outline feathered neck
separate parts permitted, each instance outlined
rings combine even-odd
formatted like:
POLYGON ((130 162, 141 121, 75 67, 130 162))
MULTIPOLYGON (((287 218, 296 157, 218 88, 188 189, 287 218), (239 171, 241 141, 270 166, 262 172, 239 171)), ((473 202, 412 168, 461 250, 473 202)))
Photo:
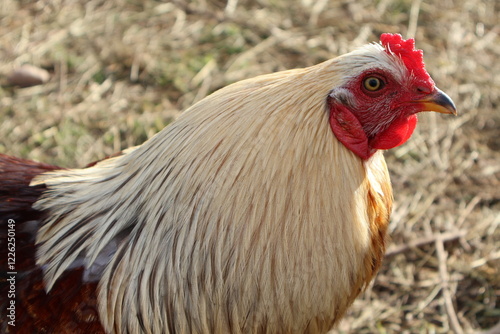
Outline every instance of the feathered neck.
MULTIPOLYGON (((109 332, 225 332, 252 331, 268 325, 271 332, 328 329, 344 311, 372 273, 366 258, 371 246, 371 229, 368 214, 359 209, 367 200, 370 184, 363 162, 338 142, 331 131, 325 102, 330 89, 339 84, 343 73, 333 60, 309 68, 276 73, 236 83, 218 91, 187 110, 179 119, 142 145, 121 156, 103 161, 90 168, 48 173, 37 178, 35 183, 45 183, 49 190, 34 206, 48 213, 37 239, 39 244, 38 261, 45 269, 45 279, 49 290, 62 272, 83 255, 87 270, 104 254, 108 257, 99 285, 100 319, 109 332), (338 202, 338 196, 345 197, 345 202, 338 202)), ((382 156, 377 153, 369 162, 375 166, 378 179, 388 178, 382 156)))

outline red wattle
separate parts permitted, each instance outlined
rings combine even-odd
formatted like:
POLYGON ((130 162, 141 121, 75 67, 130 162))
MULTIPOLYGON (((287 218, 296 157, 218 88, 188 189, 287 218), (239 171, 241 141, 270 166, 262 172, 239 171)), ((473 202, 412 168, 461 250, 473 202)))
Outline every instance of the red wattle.
POLYGON ((401 145, 409 139, 413 132, 416 126, 417 122, 417 116, 415 115, 408 116, 410 117, 397 119, 384 131, 380 133, 374 138, 369 142, 370 147, 377 149, 382 149, 387 150, 401 145))

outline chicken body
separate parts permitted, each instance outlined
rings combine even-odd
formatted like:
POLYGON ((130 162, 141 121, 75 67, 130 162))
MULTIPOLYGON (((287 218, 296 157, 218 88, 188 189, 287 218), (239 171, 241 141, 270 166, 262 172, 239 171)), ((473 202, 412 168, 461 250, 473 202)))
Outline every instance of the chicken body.
MULTIPOLYGON (((399 145, 411 135, 411 115, 388 117, 376 130, 357 113, 364 101, 355 97, 353 82, 373 70, 391 73, 392 81, 412 78, 400 56, 392 54, 380 45, 373 44, 346 55, 308 68, 275 73, 236 83, 218 91, 184 112, 179 119, 142 145, 86 169, 58 170, 37 176, 31 186, 48 188, 33 206, 44 215, 37 233, 37 265, 43 269, 48 299, 54 287, 66 280, 69 272, 79 271, 78 283, 96 289, 99 321, 107 333, 323 333, 333 327, 356 297, 374 276, 382 261, 386 230, 391 210, 392 192, 385 162, 377 146, 399 145), (397 122, 405 124, 403 139, 394 140, 379 136, 377 131, 401 132, 397 122), (354 130, 343 122, 350 116, 350 109, 361 125, 354 130), (353 143, 354 133, 364 133, 363 144, 353 143), (402 120, 410 119, 408 127, 402 120)), ((438 105, 451 111, 448 100, 438 105)), ((384 99, 386 112, 390 112, 389 103, 384 99)))

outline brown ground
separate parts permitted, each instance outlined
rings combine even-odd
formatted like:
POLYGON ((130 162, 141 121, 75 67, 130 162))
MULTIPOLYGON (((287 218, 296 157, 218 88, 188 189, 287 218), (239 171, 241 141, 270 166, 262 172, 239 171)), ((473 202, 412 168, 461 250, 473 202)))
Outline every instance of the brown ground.
POLYGON ((162 2, 149 0, 31 1, 3 0, 0 4, 0 72, 3 84, 0 88, 0 152, 64 166, 81 166, 126 147, 139 144, 165 126, 184 109, 213 91, 232 82, 263 73, 310 65, 346 52, 359 45, 377 40, 381 32, 398 32, 407 37, 415 36, 418 47, 424 50, 427 67, 437 84, 454 99, 460 112, 456 119, 435 114, 421 115, 418 130, 407 144, 386 154, 395 190, 396 203, 390 228, 392 240, 385 264, 371 287, 355 303, 336 333, 471 333, 491 327, 500 320, 500 109, 500 2, 468 0, 424 2, 420 0, 341 1, 307 0, 207 0, 162 2), (52 78, 44 85, 21 89, 6 86, 6 75, 15 67, 27 63, 49 69, 52 78))

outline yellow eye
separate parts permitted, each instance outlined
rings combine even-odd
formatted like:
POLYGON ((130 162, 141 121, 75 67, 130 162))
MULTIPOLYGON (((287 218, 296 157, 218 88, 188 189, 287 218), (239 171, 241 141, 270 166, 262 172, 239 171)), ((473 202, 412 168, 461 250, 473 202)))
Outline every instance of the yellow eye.
POLYGON ((364 79, 363 84, 364 88, 368 90, 369 91, 376 91, 382 88, 384 85, 383 81, 381 79, 371 76, 373 77, 366 77, 368 78, 364 79))

